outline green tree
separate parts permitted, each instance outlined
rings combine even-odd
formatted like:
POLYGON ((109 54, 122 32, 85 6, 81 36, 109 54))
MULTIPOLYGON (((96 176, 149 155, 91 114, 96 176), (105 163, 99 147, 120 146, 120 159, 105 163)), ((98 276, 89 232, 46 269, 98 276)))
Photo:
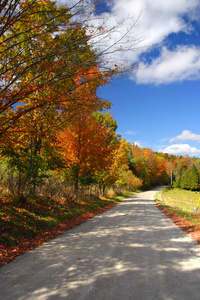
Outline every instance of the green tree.
POLYGON ((199 188, 199 172, 194 163, 191 169, 187 169, 182 175, 180 182, 180 187, 184 189, 193 190, 198 190, 199 188))
POLYGON ((186 170, 192 166, 192 162, 190 158, 187 156, 184 157, 182 156, 178 157, 177 158, 174 162, 173 173, 174 177, 175 175, 175 180, 173 186, 177 188, 181 187, 181 180, 182 176, 186 170))
POLYGON ((116 132, 117 128, 118 128, 117 121, 114 119, 113 118, 110 112, 110 111, 105 113, 101 112, 94 112, 93 115, 96 120, 100 123, 102 124, 112 132, 116 132))

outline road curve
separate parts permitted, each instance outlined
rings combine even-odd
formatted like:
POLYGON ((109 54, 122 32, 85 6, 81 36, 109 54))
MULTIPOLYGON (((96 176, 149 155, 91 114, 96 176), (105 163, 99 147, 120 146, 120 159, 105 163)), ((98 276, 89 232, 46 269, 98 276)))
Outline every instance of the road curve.
POLYGON ((41 300, 49 299, 88 300, 176 300, 200 300, 200 256, 199 247, 190 238, 156 207, 153 198, 157 189, 139 194, 125 200, 110 210, 92 219, 49 242, 19 257, 14 261, 0 268, 0 300, 30 300, 34 299, 41 300))

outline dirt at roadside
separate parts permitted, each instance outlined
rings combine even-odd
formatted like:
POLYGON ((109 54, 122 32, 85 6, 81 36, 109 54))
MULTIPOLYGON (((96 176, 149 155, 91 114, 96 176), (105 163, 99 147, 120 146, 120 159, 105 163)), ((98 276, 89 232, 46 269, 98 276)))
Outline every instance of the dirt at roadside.
POLYGON ((173 214, 172 212, 168 211, 168 210, 157 203, 156 202, 156 206, 166 215, 178 226, 183 229, 186 233, 190 235, 192 239, 196 240, 200 246, 200 227, 192 225, 192 223, 183 217, 178 216, 177 214, 173 214))

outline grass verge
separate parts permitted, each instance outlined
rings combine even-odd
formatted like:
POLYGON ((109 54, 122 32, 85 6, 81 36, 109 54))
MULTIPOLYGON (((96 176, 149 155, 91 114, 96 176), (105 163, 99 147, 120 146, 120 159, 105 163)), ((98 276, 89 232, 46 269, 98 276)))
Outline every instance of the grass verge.
POLYGON ((14 259, 18 256, 52 239, 68 230, 77 226, 98 214, 108 210, 122 200, 134 194, 134 192, 130 192, 113 198, 101 199, 97 197, 89 200, 88 199, 79 201, 69 201, 63 204, 61 204, 49 198, 29 198, 25 204, 20 204, 18 200, 10 196, 4 197, 0 199, 0 267, 6 264, 14 259))
POLYGON ((179 189, 175 189, 165 188, 165 189, 157 193, 155 197, 155 201, 158 208, 162 210, 167 216, 171 218, 174 223, 185 231, 195 240, 200 244, 200 209, 196 210, 198 206, 200 194, 193 192, 179 189))

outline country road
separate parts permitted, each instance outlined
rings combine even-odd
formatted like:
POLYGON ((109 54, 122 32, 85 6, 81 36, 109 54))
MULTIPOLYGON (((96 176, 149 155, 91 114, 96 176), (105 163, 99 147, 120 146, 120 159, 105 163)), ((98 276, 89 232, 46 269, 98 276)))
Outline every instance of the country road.
POLYGON ((200 300, 200 247, 156 207, 153 199, 156 189, 154 190, 138 194, 121 202, 109 211, 99 215, 38 248, 23 255, 0 269, 0 300, 43 300, 47 299, 92 300, 200 300))

